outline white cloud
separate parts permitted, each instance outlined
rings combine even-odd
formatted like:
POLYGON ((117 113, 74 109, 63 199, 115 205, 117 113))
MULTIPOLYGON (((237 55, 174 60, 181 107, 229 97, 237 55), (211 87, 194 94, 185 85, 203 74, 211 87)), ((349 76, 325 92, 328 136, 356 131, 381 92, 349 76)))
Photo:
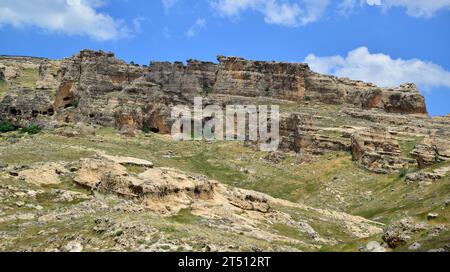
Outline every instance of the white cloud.
POLYGON ((100 0, 35 0, 31 1, 25 0, 0 0, 0 25, 9 25, 19 28, 29 26, 35 26, 46 31, 61 33, 72 35, 86 35, 98 40, 110 40, 126 36, 129 31, 125 25, 119 20, 113 18, 107 14, 99 12, 96 9, 102 6, 104 2, 100 0))
POLYGON ((167 26, 163 28, 162 33, 163 37, 166 39, 170 39, 171 37, 171 36, 170 30, 167 26))
POLYGON ((359 4, 359 5, 366 4, 370 6, 378 6, 383 9, 386 10, 393 7, 398 7, 405 8, 408 15, 415 17, 422 17, 426 18, 431 17, 437 12, 441 10, 450 10, 450 0, 342 0, 342 8, 345 10, 350 10, 359 4))
POLYGON ((187 30, 186 35, 188 38, 192 38, 197 35, 198 31, 199 31, 204 28, 205 28, 206 24, 206 20, 202 18, 200 18, 187 30))
POLYGON ((149 19, 142 17, 137 17, 132 20, 133 30, 133 32, 137 33, 141 33, 142 31, 142 25, 147 22, 149 22, 149 19))
POLYGON ((176 5, 179 0, 162 0, 162 4, 164 9, 167 14, 171 8, 175 5, 176 5))
POLYGON ((265 22, 278 25, 295 27, 298 26, 303 26, 316 21, 321 17, 330 3, 330 0, 299 0, 295 1, 281 0, 212 0, 211 3, 213 8, 218 11, 221 16, 228 17, 238 17, 242 11, 251 10, 261 13, 264 17, 265 22))
POLYGON ((442 67, 433 63, 416 59, 405 60, 401 59, 392 59, 389 55, 381 54, 373 54, 365 47, 361 47, 349 52, 346 57, 338 56, 318 57, 313 54, 308 55, 304 61, 309 64, 312 70, 325 74, 331 74, 340 77, 346 77, 375 83, 381 86, 390 87, 396 86, 408 82, 412 82, 416 84, 421 88, 428 90, 435 87, 445 87, 450 88, 450 72, 446 70, 442 67))

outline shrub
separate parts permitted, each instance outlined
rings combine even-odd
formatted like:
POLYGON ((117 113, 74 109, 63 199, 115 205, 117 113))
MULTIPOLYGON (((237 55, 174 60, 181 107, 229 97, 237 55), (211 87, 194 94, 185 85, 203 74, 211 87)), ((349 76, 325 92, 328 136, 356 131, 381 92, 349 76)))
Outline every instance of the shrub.
POLYGON ((15 126, 8 122, 4 121, 0 121, 0 133, 10 132, 11 131, 15 131, 17 128, 15 126))
POLYGON ((305 96, 304 99, 306 101, 310 101, 313 99, 309 96, 305 96))
POLYGON ((36 134, 40 132, 41 130, 38 125, 34 124, 31 125, 23 128, 22 128, 21 132, 31 134, 36 134))
POLYGON ((440 155, 437 151, 435 154, 435 162, 437 163, 441 161, 440 156, 440 155))
POLYGON ((208 96, 213 90, 210 86, 204 86, 203 88, 203 92, 204 96, 208 96))
POLYGON ((408 173, 408 169, 404 169, 406 168, 402 169, 401 169, 399 173, 399 177, 400 179, 405 178, 408 173))
POLYGON ((148 126, 144 126, 142 129, 142 130, 145 134, 149 134, 151 131, 151 130, 148 126))
POLYGON ((73 103, 72 103, 74 108, 78 108, 79 107, 80 99, 79 98, 75 98, 73 101, 73 103))

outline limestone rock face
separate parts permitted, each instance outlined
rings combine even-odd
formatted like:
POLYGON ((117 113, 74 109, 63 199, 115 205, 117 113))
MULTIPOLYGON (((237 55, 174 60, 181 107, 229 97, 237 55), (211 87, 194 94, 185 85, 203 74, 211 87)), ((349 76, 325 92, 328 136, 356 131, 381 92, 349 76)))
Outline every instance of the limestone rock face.
POLYGON ((2 64, 0 64, 0 81, 4 81, 6 80, 5 77, 5 73, 6 67, 2 64))
POLYGON ((36 86, 37 89, 46 90, 56 90, 59 84, 59 69, 60 65, 59 61, 54 61, 44 60, 40 63, 39 70, 39 81, 37 81, 36 86))
POLYGON ((171 114, 170 110, 172 105, 181 104, 187 104, 188 102, 182 98, 172 97, 164 92, 162 90, 160 86, 150 81, 151 80, 150 75, 147 73, 140 78, 135 80, 120 93, 117 98, 117 105, 115 111, 116 126, 120 129, 125 125, 135 130, 146 130, 166 134, 171 132, 171 114))
POLYGON ((417 160, 419 168, 425 168, 434 164, 437 163, 437 155, 436 150, 433 146, 422 144, 418 144, 411 153, 411 157, 412 156, 417 160))
POLYGON ((305 93, 305 75, 308 68, 307 64, 293 63, 250 61, 235 57, 228 57, 218 56, 219 64, 217 75, 217 79, 214 88, 214 92, 225 94, 247 96, 253 97, 258 96, 264 96, 295 101, 303 101, 305 93))
POLYGON ((442 179, 449 173, 450 173, 450 166, 443 167, 439 168, 438 168, 432 171, 428 171, 424 170, 408 174, 405 179, 406 183, 411 184, 417 183, 422 184, 429 184, 438 181, 442 179))
POLYGON ((8 82, 12 82, 19 77, 21 73, 20 69, 20 65, 11 61, 10 59, 5 59, 7 60, 2 60, 2 63, 0 63, 0 79, 1 79, 8 82))
POLYGON ((420 93, 415 84, 409 83, 401 85, 397 88, 387 89, 383 94, 384 109, 388 112, 401 113, 409 113, 426 114, 427 112, 425 101, 424 97, 420 93))
POLYGON ((26 126, 32 123, 37 123, 44 126, 51 120, 54 114, 54 110, 50 95, 48 92, 40 90, 22 89, 16 89, 8 92, 0 102, 0 118, 19 125, 26 126))
POLYGON ((280 124, 280 136, 282 137, 281 144, 282 148, 288 150, 292 150, 296 152, 300 152, 302 150, 313 146, 313 142, 315 139, 314 135, 315 133, 315 128, 311 116, 307 115, 297 114, 290 114, 290 115, 282 117, 280 124))
POLYGON ((114 126, 115 121, 113 109, 117 104, 117 96, 124 86, 134 80, 140 77, 142 73, 141 69, 116 59, 112 53, 107 53, 85 50, 70 58, 64 59, 61 64, 61 81, 56 95, 55 104, 60 120, 71 121, 83 121, 91 123, 95 123, 106 126, 114 126))
POLYGON ((384 241, 388 244, 390 248, 396 248, 402 246, 406 244, 411 240, 413 235, 427 230, 430 227, 422 223, 417 223, 411 218, 405 218, 401 220, 392 224, 386 228, 382 237, 384 241))
POLYGON ((2 92, 0 100, 0 119, 13 123, 20 126, 25 126, 32 123, 36 123, 45 128, 53 119, 54 111, 52 103, 54 95, 54 91, 58 83, 56 78, 50 79, 53 75, 57 76, 58 62, 46 59, 29 57, 12 57, 2 56, 0 59, 0 79, 8 84, 7 92, 2 92), (40 67, 44 67, 41 74, 41 79, 39 73, 40 67))
POLYGON ((437 163, 450 160, 450 141, 445 139, 433 138, 427 138, 423 143, 418 145, 411 151, 410 155, 417 160, 419 168, 423 169, 437 163))
POLYGON ((61 181, 58 175, 68 172, 64 167, 63 163, 44 163, 44 164, 36 166, 30 169, 23 170, 18 173, 18 178, 27 182, 39 185, 50 185, 59 184, 61 181))
MULTIPOLYGON (((58 89, 54 104, 60 121, 71 122, 84 122, 106 126, 114 126, 131 135, 137 130, 147 129, 157 132, 170 133, 170 105, 174 103, 186 103, 182 98, 178 99, 170 91, 171 86, 164 77, 165 71, 160 76, 156 67, 146 68, 128 64, 115 58, 112 53, 97 52, 85 50, 71 58, 63 60, 61 66, 62 79, 58 89), (161 88, 170 88, 166 91, 161 88)), ((178 85, 173 87, 173 91, 181 92, 178 85)), ((190 78, 189 74, 184 78, 190 78)))
MULTIPOLYGON (((170 130, 170 106, 181 103, 190 104, 195 96, 204 96, 215 95, 211 102, 224 103, 235 103, 241 97, 279 99, 286 101, 302 102, 306 99, 331 104, 349 104, 366 109, 375 108, 397 113, 426 113, 425 105, 422 97, 413 84, 406 84, 394 89, 381 89, 372 84, 313 73, 306 64, 298 63, 253 61, 240 58, 219 56, 217 63, 189 60, 186 65, 180 62, 171 63, 165 62, 152 62, 148 67, 129 64, 114 57, 114 53, 107 53, 99 51, 84 50, 77 54, 61 61, 22 58, 2 60, 1 75, 8 81, 15 82, 26 69, 37 69, 39 73, 35 88, 39 90, 56 91, 56 96, 53 102, 58 122, 84 122, 106 126, 116 126, 120 128, 125 124, 130 131, 144 129, 167 134, 170 130)), ((324 145, 336 145, 343 149, 342 143, 330 143, 325 139, 321 139, 324 145)), ((3 106, 0 111, 8 112, 3 106)))
POLYGON ((375 128, 375 127, 368 130, 358 131, 351 137, 351 148, 353 159, 361 164, 365 168, 372 171, 380 173, 386 173, 398 171, 398 170, 408 168, 416 163, 415 161, 401 156, 401 151, 398 142, 390 132, 382 128, 375 128))
POLYGON ((122 196, 140 198, 143 204, 150 209, 163 213, 175 213, 192 205, 196 202, 208 202, 212 205, 225 205, 245 210, 266 213, 270 211, 268 200, 263 194, 237 189, 232 190, 214 181, 202 176, 193 176, 171 168, 154 168, 152 163, 141 159, 104 155, 98 156, 100 157, 84 159, 79 162, 79 168, 74 179, 75 183, 103 192, 114 193, 122 196), (144 167, 144 171, 137 175, 131 175, 125 167, 129 165, 134 165, 144 167))
POLYGON ((151 108, 150 117, 143 121, 142 127, 149 123, 152 128, 167 132, 167 114, 161 111, 165 106, 179 102, 190 103, 195 96, 207 96, 211 94, 247 97, 265 97, 293 101, 303 101, 305 97, 322 102, 334 104, 351 104, 364 108, 379 108, 390 112, 413 113, 426 113, 425 105, 422 97, 414 85, 403 85, 395 89, 381 89, 372 84, 326 76, 312 72, 306 64, 294 63, 251 61, 240 58, 218 56, 219 64, 189 60, 186 65, 180 62, 171 63, 165 62, 153 62, 147 67, 132 65, 116 59, 112 53, 98 52, 85 50, 76 55, 61 62, 61 79, 54 105, 62 115, 61 120, 77 121, 84 120, 110 126, 116 124, 114 107, 129 103, 134 100, 138 100, 140 109, 151 108), (154 123, 166 123, 155 127, 154 123), (76 110, 68 109, 76 106, 76 110), (119 101, 119 97, 126 98, 119 101))
POLYGON ((373 84, 360 81, 356 81, 345 78, 340 78, 319 74, 308 70, 306 78, 306 96, 325 103, 336 104, 342 104, 346 103, 355 105, 362 108, 367 109, 375 108, 382 109, 388 112, 401 113, 409 113, 426 114, 427 112, 424 98, 420 93, 414 84, 405 84, 395 88, 380 88, 373 84))
POLYGON ((195 95, 199 96, 207 94, 212 91, 215 81, 217 69, 217 64, 210 62, 206 62, 191 60, 189 60, 185 66, 182 62, 168 63, 170 62, 152 62, 149 67, 146 75, 149 80, 160 86, 167 93, 173 95, 186 97, 188 99, 192 100, 195 95))
MULTIPOLYGON (((385 125, 407 126, 411 133, 422 135, 435 134, 450 135, 445 126, 450 124, 449 118, 443 118, 426 124, 426 109, 423 97, 414 84, 405 84, 395 88, 381 88, 369 83, 319 74, 311 71, 307 64, 298 63, 254 61, 236 57, 218 56, 218 63, 190 60, 185 64, 181 62, 152 62, 148 67, 130 64, 116 58, 113 53, 99 51, 83 50, 78 54, 60 61, 31 58, 0 58, 0 70, 11 89, 0 99, 0 117, 18 125, 37 123, 47 128, 46 123, 56 123, 97 125, 117 128, 124 134, 132 136, 141 130, 165 134, 171 133, 171 109, 178 104, 192 106, 194 96, 204 97, 204 105, 217 104, 222 107, 229 105, 287 104, 308 107, 304 112, 283 112, 280 127, 282 149, 286 151, 305 152, 312 154, 322 154, 327 151, 353 151, 354 159, 360 161, 367 169, 382 172, 391 172, 409 165, 410 161, 400 156, 399 145, 386 137, 375 134, 371 136, 361 135, 350 138, 357 128, 329 127, 315 124, 322 122, 316 112, 322 111, 321 107, 340 107, 339 115, 326 118, 343 118, 385 125), (22 87, 22 76, 31 72, 36 79, 35 87, 22 87), (422 123, 417 126, 410 125, 415 120, 422 123), (357 139, 362 138, 371 138, 366 142, 357 139)), ((446 160, 450 155, 447 148, 441 148, 436 156, 436 143, 420 151, 419 146, 412 156, 425 166, 431 164, 434 157, 440 157, 439 161, 446 160)))

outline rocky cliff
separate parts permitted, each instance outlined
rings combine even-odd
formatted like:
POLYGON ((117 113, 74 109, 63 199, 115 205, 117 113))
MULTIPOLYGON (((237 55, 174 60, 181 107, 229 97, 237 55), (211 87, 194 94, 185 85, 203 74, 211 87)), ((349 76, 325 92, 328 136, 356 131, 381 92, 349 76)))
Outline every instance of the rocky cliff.
MULTIPOLYGON (((372 84, 321 75, 311 71, 307 64, 253 61, 235 57, 218 57, 219 64, 189 60, 186 65, 180 62, 173 63, 155 62, 146 67, 129 64, 115 58, 114 54, 85 50, 70 58, 60 61, 53 61, 37 59, 22 59, 18 64, 2 58, 2 77, 11 84, 11 93, 6 95, 0 109, 3 118, 13 120, 18 122, 35 118, 41 115, 47 116, 56 111, 57 121, 87 121, 107 126, 114 125, 123 107, 130 103, 135 106, 135 111, 147 111, 150 107, 151 114, 136 113, 142 121, 137 126, 140 130, 147 123, 167 123, 165 113, 157 114, 162 110, 160 104, 164 105, 190 101, 194 96, 207 95, 223 95, 247 97, 262 97, 301 102, 306 100, 321 102, 328 104, 353 105, 364 109, 377 108, 387 112, 424 114, 427 112, 423 97, 413 84, 406 84, 393 89, 379 88, 372 84), (39 70, 39 77, 34 88, 41 90, 56 90, 56 97, 48 97, 53 103, 37 98, 39 102, 26 106, 14 102, 14 94, 27 87, 16 84, 24 70, 34 68, 39 70), (152 116, 160 121, 149 120, 152 116)), ((155 124, 160 131, 168 131, 167 127, 155 124)))
MULTIPOLYGON (((381 88, 369 83, 319 74, 311 71, 307 64, 298 63, 251 61, 236 57, 218 56, 218 63, 190 60, 186 63, 152 62, 148 67, 130 64, 118 59, 111 53, 83 50, 78 54, 60 61, 32 58, 1 57, 0 72, 7 89, 0 99, 0 118, 21 126, 36 122, 42 127, 57 127, 63 124, 83 123, 117 128, 125 134, 132 135, 139 130, 151 131, 166 134, 171 130, 170 108, 178 104, 191 104, 195 96, 203 96, 206 104, 215 103, 224 106, 228 104, 267 104, 294 105, 307 109, 315 107, 337 107, 348 116, 360 119, 368 118, 377 123, 404 121, 403 125, 410 125, 417 119, 428 120, 424 98, 414 84, 405 84, 395 88, 381 88)), ((297 152, 320 153, 329 150, 352 151, 359 154, 353 157, 363 164, 369 164, 368 169, 389 170, 398 170, 407 166, 410 160, 402 158, 398 149, 394 152, 384 152, 382 148, 372 148, 373 153, 360 154, 359 146, 367 141, 357 139, 364 135, 362 139, 378 137, 360 133, 357 128, 336 128, 334 135, 341 132, 344 137, 330 137, 330 132, 315 127, 318 111, 305 114, 298 111, 282 111, 283 117, 281 131, 283 139, 282 146, 285 150, 293 150, 297 152), (381 157, 382 165, 374 166, 375 157, 381 157), (352 138, 352 134, 359 132, 352 138)))

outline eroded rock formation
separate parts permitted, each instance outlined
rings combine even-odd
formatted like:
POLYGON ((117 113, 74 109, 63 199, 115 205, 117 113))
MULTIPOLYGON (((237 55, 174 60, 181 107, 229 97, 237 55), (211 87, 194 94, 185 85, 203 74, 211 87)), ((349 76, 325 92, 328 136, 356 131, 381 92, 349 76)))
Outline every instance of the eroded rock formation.
POLYGON ((414 165, 415 161, 402 156, 399 144, 392 133, 383 128, 374 127, 368 130, 358 131, 352 136, 352 141, 351 146, 353 159, 360 162, 362 166, 369 170, 380 173, 387 173, 397 171, 401 169, 406 169, 414 165))
MULTIPOLYGON (((36 123, 43 127, 52 127, 58 124, 69 123, 75 124, 80 123, 118 128, 123 134, 132 135, 141 130, 166 134, 171 132, 171 108, 177 104, 191 105, 195 96, 203 96, 205 104, 217 104, 223 107, 229 104, 257 104, 264 103, 289 104, 319 107, 340 106, 342 117, 406 126, 416 134, 445 133, 446 119, 426 126, 411 126, 412 119, 423 120, 427 112, 424 99, 414 84, 405 84, 395 88, 381 88, 369 83, 319 74, 310 70, 307 64, 298 63, 251 61, 236 57, 218 56, 218 63, 190 60, 186 63, 152 62, 148 67, 130 64, 118 59, 111 53, 83 50, 78 54, 60 61, 29 58, 2 58, 2 74, 12 89, 0 98, 0 118, 21 126, 36 123), (21 80, 23 73, 29 73, 35 71, 36 81, 34 87, 24 87, 21 80), (407 117, 403 114, 414 114, 407 117)), ((319 154, 328 151, 352 151, 353 157, 368 169, 379 172, 394 171, 407 167, 413 162, 400 156, 399 145, 389 137, 375 133, 355 133, 359 128, 346 127, 336 128, 318 127, 317 111, 283 113, 281 123, 282 149, 319 154)), ((450 157, 446 152, 436 151, 434 145, 426 145, 411 153, 421 167, 433 164, 436 157, 441 161, 450 157)))
MULTIPOLYGON (((372 84, 313 73, 306 64, 296 63, 251 61, 235 57, 218 56, 218 64, 191 60, 184 64, 180 62, 171 63, 161 62, 153 62, 147 67, 133 65, 117 59, 110 53, 83 50, 78 54, 61 61, 37 60, 23 60, 19 66, 8 61, 3 64, 2 73, 6 80, 12 82, 22 74, 22 68, 38 68, 39 78, 35 89, 50 90, 57 90, 56 97, 52 98, 58 121, 74 122, 84 121, 107 126, 122 125, 123 120, 116 120, 116 116, 121 119, 120 107, 132 105, 142 110, 141 116, 142 122, 137 122, 136 129, 141 129, 147 125, 162 132, 168 132, 168 115, 162 109, 173 103, 186 103, 192 100, 194 96, 222 95, 246 97, 262 97, 292 101, 312 100, 332 104, 349 104, 364 108, 378 108, 388 112, 407 113, 427 113, 424 101, 414 84, 407 84, 391 89, 379 88, 372 84)), ((7 114, 8 108, 5 104, 0 111, 7 114)))

